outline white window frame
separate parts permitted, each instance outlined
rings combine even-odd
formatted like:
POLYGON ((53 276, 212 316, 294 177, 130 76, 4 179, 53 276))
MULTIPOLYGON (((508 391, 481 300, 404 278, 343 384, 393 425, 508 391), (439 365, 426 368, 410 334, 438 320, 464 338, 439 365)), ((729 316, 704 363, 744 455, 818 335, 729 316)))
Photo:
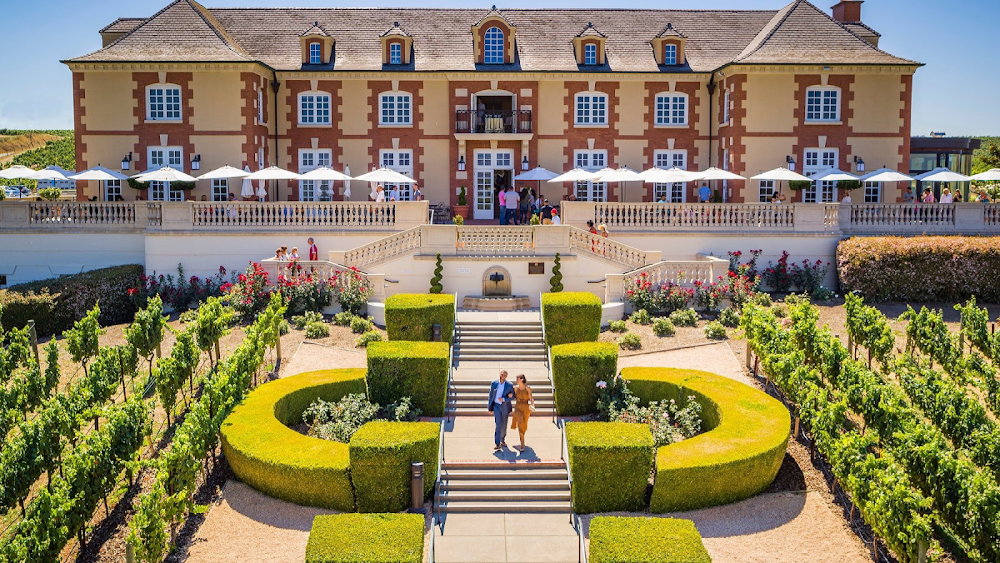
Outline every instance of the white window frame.
POLYGON ((673 44, 666 44, 664 47, 664 65, 671 66, 675 66, 678 64, 677 60, 677 56, 678 52, 677 45, 673 44))
POLYGON ((263 88, 258 86, 257 91, 257 116, 258 124, 265 125, 264 108, 264 93, 263 88))
POLYGON ((155 84, 146 87, 146 116, 149 121, 181 121, 183 117, 182 88, 177 84, 155 84))
MULTIPOLYGON (((803 175, 810 177, 820 172, 837 167, 839 160, 839 148, 806 148, 803 153, 803 175)), ((822 180, 818 182, 812 182, 811 186, 803 191, 803 203, 832 203, 836 201, 836 182, 822 180)))
MULTIPOLYGON (((413 151, 410 149, 382 149, 379 153, 379 161, 381 167, 387 168, 412 178, 414 165, 413 160, 413 151)), ((394 188, 398 189, 399 195, 399 201, 411 201, 411 184, 384 183, 384 189, 386 201, 389 201, 391 192, 394 188)))
MULTIPOLYGON (((147 148, 147 161, 151 170, 157 169, 168 166, 184 172, 184 159, 183 148, 179 146, 152 146, 147 148)), ((184 195, 183 190, 171 189, 170 182, 154 182, 149 182, 149 191, 148 196, 150 201, 184 201, 184 195)))
MULTIPOLYGON (((298 173, 303 174, 323 166, 332 167, 332 149, 299 149, 298 173)), ((325 187, 332 201, 335 190, 331 181, 299 180, 299 201, 323 201, 323 190, 325 187)))
POLYGON ((758 190, 759 202, 764 203, 770 203, 771 199, 775 192, 775 180, 758 180, 758 190))
POLYGON ((230 192, 229 183, 229 179, 225 178, 218 178, 211 181, 211 201, 216 202, 223 202, 228 201, 230 192))
POLYGON ((863 184, 863 203, 880 203, 882 199, 882 182, 875 182, 865 181, 863 184))
POLYGON ((389 44, 389 64, 397 65, 402 64, 402 43, 394 42, 389 44))
POLYGON ((484 64, 506 64, 505 56, 506 38, 503 30, 496 26, 493 26, 487 29, 483 37, 483 60, 484 64))
POLYGON ((122 188, 121 184, 122 180, 104 180, 104 200, 110 202, 117 201, 116 196, 122 196, 122 188))
POLYGON ((380 94, 379 99, 379 126, 412 126, 412 94, 408 92, 393 91, 380 94))
POLYGON ((727 88, 724 92, 723 111, 721 124, 725 126, 729 125, 730 117, 730 92, 727 88))
MULTIPOLYGON (((676 167, 685 170, 687 169, 687 149, 678 149, 676 150, 654 150, 653 162, 655 167, 667 169, 672 167, 676 167)), ((682 183, 679 182, 675 183, 653 183, 653 202, 659 202, 661 195, 666 195, 669 203, 682 203, 686 202, 687 187, 687 182, 682 183)))
POLYGON ((322 43, 314 41, 309 43, 309 64, 322 64, 322 43))
POLYGON ((576 126, 589 126, 602 127, 608 125, 608 95, 602 92, 580 92, 575 97, 574 112, 575 118, 574 122, 576 126))
POLYGON ((805 110, 805 122, 810 123, 835 123, 840 121, 841 117, 841 92, 840 88, 829 86, 814 86, 806 89, 805 110), (828 103, 832 98, 833 102, 833 108, 828 107, 828 103))
POLYGON ((597 45, 593 43, 589 43, 584 45, 584 65, 597 65, 597 59, 598 61, 597 52, 597 45))
POLYGON ((331 94, 322 91, 301 92, 298 96, 299 119, 298 124, 309 126, 322 126, 331 124, 332 100, 331 94))
POLYGON ((679 92, 665 92, 656 95, 654 102, 654 113, 655 125, 661 127, 680 127, 688 125, 688 110, 689 104, 687 95, 679 92))
POLYGON ((259 147, 257 154, 257 162, 259 170, 265 167, 264 147, 259 147))
MULTIPOLYGON (((608 166, 608 151, 601 149, 594 150, 583 149, 574 151, 574 166, 592 172, 598 171, 608 166)), ((583 201, 607 201, 607 182, 577 181, 574 186, 577 199, 583 201)))

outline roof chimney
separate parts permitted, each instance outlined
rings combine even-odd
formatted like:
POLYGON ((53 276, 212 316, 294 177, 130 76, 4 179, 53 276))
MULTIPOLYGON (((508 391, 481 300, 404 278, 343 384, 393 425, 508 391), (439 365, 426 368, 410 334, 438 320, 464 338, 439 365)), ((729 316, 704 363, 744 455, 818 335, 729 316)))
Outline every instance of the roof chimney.
POLYGON ((861 5, 864 0, 840 0, 837 4, 832 7, 832 16, 834 20, 843 23, 861 22, 861 5))

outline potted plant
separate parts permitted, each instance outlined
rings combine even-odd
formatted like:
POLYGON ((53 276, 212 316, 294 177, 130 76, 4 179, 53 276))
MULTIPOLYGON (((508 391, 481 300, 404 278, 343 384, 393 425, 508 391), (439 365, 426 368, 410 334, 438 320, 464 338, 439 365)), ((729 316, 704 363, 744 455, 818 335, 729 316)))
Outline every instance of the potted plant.
POLYGON ((469 207, 467 199, 467 191, 465 186, 460 186, 456 205, 453 206, 454 215, 461 216, 463 220, 468 218, 469 212, 469 207))

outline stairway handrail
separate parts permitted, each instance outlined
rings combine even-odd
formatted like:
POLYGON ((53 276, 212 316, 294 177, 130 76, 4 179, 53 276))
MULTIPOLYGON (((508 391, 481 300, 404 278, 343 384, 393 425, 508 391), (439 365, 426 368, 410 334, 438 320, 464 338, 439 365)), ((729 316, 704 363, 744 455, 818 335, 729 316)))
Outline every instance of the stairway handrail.
POLYGON ((542 311, 542 299, 543 293, 539 291, 539 308, 540 322, 542 329, 543 345, 546 351, 546 359, 547 375, 553 395, 552 420, 553 424, 557 424, 556 415, 556 390, 552 375, 551 354, 551 350, 547 343, 544 318, 542 311))

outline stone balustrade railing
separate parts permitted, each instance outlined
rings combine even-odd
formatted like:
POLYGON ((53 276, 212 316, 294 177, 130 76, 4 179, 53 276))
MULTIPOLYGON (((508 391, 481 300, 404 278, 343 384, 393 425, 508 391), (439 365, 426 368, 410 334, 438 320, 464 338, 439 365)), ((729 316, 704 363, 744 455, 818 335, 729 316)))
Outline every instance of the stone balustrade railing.
POLYGON ((584 230, 574 227, 570 227, 569 235, 571 248, 579 253, 604 259, 631 268, 639 268, 651 262, 648 252, 621 243, 601 235, 596 235, 584 230))
POLYGON ((419 250, 421 246, 421 235, 422 227, 416 227, 377 240, 373 242, 345 252, 330 254, 342 254, 342 256, 333 257, 334 261, 353 268, 364 269, 375 264, 386 261, 405 254, 419 250))
POLYGON ((686 229, 733 230, 764 229, 778 231, 794 230, 796 206, 790 205, 733 204, 671 203, 654 203, 593 203, 593 221, 597 224, 605 224, 611 230, 636 229, 686 229))
POLYGON ((152 230, 191 231, 253 231, 264 230, 287 231, 292 230, 315 231, 320 229, 389 232, 408 229, 427 223, 429 212, 427 202, 110 202, 37 201, 18 202, 0 201, 0 230, 90 229, 95 231, 110 230, 115 232, 152 230))
POLYGON ((384 274, 367 273, 359 270, 351 271, 350 267, 327 260, 319 260, 315 261, 303 260, 291 262, 269 258, 260 261, 260 265, 268 275, 268 282, 273 285, 278 283, 280 278, 292 279, 303 276, 311 276, 315 279, 322 280, 329 280, 335 277, 342 280, 344 276, 357 276, 371 285, 372 289, 372 295, 369 299, 370 302, 383 302, 385 297, 385 290, 386 282, 384 274))
POLYGON ((729 265, 729 261, 712 256, 698 255, 695 261, 661 261, 621 274, 606 274, 605 287, 605 303, 625 301, 628 288, 638 280, 643 279, 658 288, 667 285, 676 285, 689 288, 694 287, 696 282, 709 283, 718 281, 720 277, 726 276, 729 265))

